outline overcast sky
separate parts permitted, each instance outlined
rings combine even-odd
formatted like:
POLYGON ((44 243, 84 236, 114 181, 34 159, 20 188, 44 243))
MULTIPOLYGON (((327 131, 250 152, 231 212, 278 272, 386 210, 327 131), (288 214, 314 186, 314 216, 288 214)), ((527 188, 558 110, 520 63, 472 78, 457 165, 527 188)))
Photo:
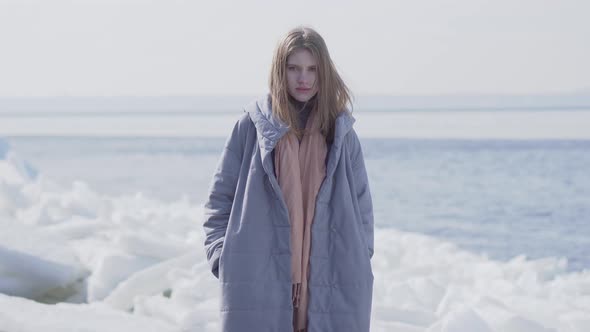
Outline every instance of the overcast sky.
POLYGON ((271 56, 277 41, 287 30, 299 24, 309 24, 324 36, 334 62, 355 95, 374 94, 512 94, 590 92, 590 0, 556 0, 350 1, 269 1, 84 0, 70 1, 58 0, 16 1, 0 0, 0 97, 13 96, 214 95, 248 95, 266 92, 271 56))

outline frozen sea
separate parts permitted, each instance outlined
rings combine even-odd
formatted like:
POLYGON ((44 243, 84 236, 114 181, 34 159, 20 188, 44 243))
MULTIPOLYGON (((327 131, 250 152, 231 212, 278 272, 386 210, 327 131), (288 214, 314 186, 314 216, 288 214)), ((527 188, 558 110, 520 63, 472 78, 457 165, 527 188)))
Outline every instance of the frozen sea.
MULTIPOLYGON (((503 140, 456 140, 370 138, 362 140, 372 191, 377 226, 422 233, 448 240, 474 252, 487 253, 490 257, 505 260, 523 253, 531 258, 552 257, 566 257, 569 270, 590 269, 590 141, 550 140, 519 141, 503 140)), ((168 202, 179 200, 184 194, 196 203, 205 201, 209 182, 224 142, 224 138, 161 138, 15 137, 8 140, 14 149, 53 179, 66 184, 80 179, 99 192, 110 195, 120 195, 138 192, 168 202)))
MULTIPOLYGON (((590 115, 589 111, 527 111, 359 112, 355 126, 361 138, 372 192, 377 230, 374 265, 376 284, 372 327, 376 331, 555 331, 574 332, 590 330, 590 115)), ((109 316, 113 323, 104 329, 147 330, 152 318, 164 325, 152 329, 164 331, 213 331, 218 330, 216 308, 215 279, 207 273, 202 254, 199 213, 226 136, 240 113, 173 113, 81 114, 57 113, 0 114, 0 190, 0 278, 0 330, 35 331, 35 326, 14 310, 52 312, 41 303, 63 302, 58 315, 71 318, 81 313, 96 321, 109 316), (131 322, 116 312, 130 312, 139 320, 131 322), (56 235, 61 239, 58 250, 48 243, 56 235), (28 239, 24 244, 13 240, 21 235, 28 239), (48 248, 60 258, 43 254, 48 248), (168 232, 161 242, 154 236, 168 232), (18 279, 32 273, 39 278, 18 279), (164 275, 168 282, 155 282, 164 275)), ((55 331, 76 331, 76 325, 56 325, 55 331)), ((57 324, 47 317, 47 324, 57 324)))

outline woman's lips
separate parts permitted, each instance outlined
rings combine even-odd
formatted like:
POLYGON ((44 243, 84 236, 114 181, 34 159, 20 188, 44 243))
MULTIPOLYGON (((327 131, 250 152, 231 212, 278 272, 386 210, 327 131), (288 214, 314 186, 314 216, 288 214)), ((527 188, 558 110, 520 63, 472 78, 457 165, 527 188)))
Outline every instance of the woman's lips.
POLYGON ((302 92, 307 92, 311 90, 311 88, 296 88, 297 91, 302 92))

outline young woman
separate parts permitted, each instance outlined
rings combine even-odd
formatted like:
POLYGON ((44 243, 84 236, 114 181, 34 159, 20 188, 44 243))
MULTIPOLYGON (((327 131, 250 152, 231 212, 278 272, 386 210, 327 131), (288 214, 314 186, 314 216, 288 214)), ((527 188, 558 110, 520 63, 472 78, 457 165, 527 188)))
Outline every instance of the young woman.
POLYGON ((205 249, 212 272, 221 282, 222 330, 226 332, 333 332, 369 332, 372 297, 373 275, 370 260, 373 254, 373 216, 371 195, 361 147, 353 126, 354 120, 347 106, 351 104, 350 94, 330 58, 325 42, 317 32, 307 27, 298 27, 288 32, 275 49, 270 76, 270 93, 246 106, 227 140, 211 185, 205 208, 204 227, 206 235, 205 249))

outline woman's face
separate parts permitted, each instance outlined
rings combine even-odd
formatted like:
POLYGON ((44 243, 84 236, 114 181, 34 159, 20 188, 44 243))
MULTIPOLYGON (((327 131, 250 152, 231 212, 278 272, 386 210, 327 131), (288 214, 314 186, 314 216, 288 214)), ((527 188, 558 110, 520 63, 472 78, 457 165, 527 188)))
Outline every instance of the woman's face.
POLYGON ((318 91, 317 76, 317 65, 316 60, 310 51, 304 48, 294 51, 287 59, 287 75, 288 91, 290 95, 298 101, 305 102, 312 98, 318 91))

